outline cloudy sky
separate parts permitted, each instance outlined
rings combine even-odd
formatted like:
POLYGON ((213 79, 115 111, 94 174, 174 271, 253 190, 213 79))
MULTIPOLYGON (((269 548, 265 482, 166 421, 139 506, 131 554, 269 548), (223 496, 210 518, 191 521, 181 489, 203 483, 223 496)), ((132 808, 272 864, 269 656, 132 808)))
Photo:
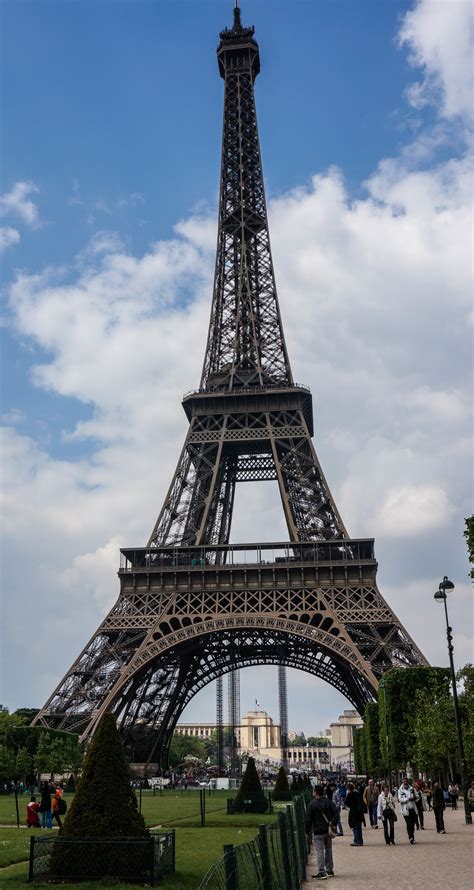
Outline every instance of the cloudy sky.
MULTIPOLYGON (((119 547, 145 544, 158 513, 186 431, 181 395, 198 384, 209 316, 214 256, 222 97, 215 56, 218 31, 231 22, 231 0, 3 0, 3 175, 0 213, 2 264, 2 683, 0 700, 10 708, 41 705, 116 599, 119 547)), ((472 271, 470 253, 472 182, 471 3, 455 0, 241 0, 243 21, 255 25, 263 64, 256 91, 273 250, 282 312, 295 379, 312 387, 317 451, 350 535, 375 537, 380 589, 431 663, 447 664, 443 613, 432 595, 444 573, 457 584, 449 602, 457 665, 473 659, 472 600, 463 530, 465 517, 472 512, 471 453, 472 271)), ((232 540, 280 540, 286 536, 273 482, 238 490, 232 540)), ((335 719, 348 703, 326 684, 298 672, 289 672, 290 726, 313 734, 335 719)), ((242 711, 254 706, 255 697, 277 718, 276 670, 267 668, 242 673, 242 711)), ((185 719, 214 719, 214 694, 211 686, 190 703, 185 719)))

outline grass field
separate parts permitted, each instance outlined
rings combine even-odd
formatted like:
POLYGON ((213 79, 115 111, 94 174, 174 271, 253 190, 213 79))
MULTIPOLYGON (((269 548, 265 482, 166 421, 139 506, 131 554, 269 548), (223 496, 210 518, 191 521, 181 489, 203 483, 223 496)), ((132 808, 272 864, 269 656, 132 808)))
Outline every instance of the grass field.
MULTIPOLYGON (((164 791, 161 795, 157 792, 154 797, 152 791, 146 790, 142 792, 142 811, 147 825, 165 825, 184 822, 190 825, 200 825, 200 798, 198 789, 183 791, 178 790, 172 791, 164 791)), ((206 812, 209 816, 220 811, 225 814, 227 798, 235 795, 235 791, 212 791, 210 796, 206 791, 206 812)), ((15 797, 11 795, 0 795, 0 826, 16 825, 16 816, 15 797)), ((31 797, 26 794, 18 798, 20 818, 20 824, 24 826, 26 817, 26 806, 31 797)), ((65 794, 69 807, 73 798, 73 794, 65 794)))
MULTIPOLYGON (((223 855, 223 844, 238 844, 246 842, 256 835, 259 825, 274 820, 275 816, 249 815, 226 816, 226 799, 233 794, 226 791, 213 792, 206 796, 206 828, 200 828, 200 807, 199 792, 195 789, 183 793, 179 791, 168 791, 153 796, 151 792, 142 792, 142 810, 147 824, 176 827, 176 873, 160 884, 161 890, 196 890, 202 878, 213 863, 223 855)), ((30 829, 20 828, 0 828, 0 886, 16 888, 27 881, 30 829)), ((0 801, 0 824, 8 825, 16 824, 15 798, 1 796, 0 801)), ((88 890, 101 885, 94 882, 79 884, 61 884, 61 889, 88 890)), ((19 799, 21 822, 24 826, 26 802, 29 798, 19 799)), ((115 890, 128 890, 135 885, 113 883, 115 890)), ((66 795, 70 803, 72 795, 66 795)))

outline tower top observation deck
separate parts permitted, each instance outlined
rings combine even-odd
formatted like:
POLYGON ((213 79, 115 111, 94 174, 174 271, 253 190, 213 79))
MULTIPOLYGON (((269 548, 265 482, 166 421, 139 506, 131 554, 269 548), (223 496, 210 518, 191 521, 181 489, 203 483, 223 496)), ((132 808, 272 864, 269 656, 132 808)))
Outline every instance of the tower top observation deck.
POLYGON ((243 27, 241 21, 241 11, 236 2, 234 9, 234 17, 232 29, 226 28, 220 32, 220 43, 217 50, 219 72, 224 80, 229 69, 235 70, 240 69, 247 71, 250 67, 254 80, 260 70, 259 46, 253 36, 255 31, 254 27, 243 27))

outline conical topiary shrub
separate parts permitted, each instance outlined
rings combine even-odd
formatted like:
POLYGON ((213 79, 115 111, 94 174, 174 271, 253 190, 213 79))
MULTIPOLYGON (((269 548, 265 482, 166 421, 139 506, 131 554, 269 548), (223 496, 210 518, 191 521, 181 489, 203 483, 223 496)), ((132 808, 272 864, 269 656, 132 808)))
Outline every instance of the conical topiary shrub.
POLYGON ((241 812, 266 813, 268 809, 268 801, 262 789, 256 768, 254 759, 250 757, 243 777, 242 782, 234 802, 234 812, 238 813, 241 812))
MULTIPOLYGON (((77 785, 77 791, 67 814, 52 855, 50 871, 52 877, 66 879, 110 877, 118 877, 129 873, 131 851, 125 839, 149 839, 150 835, 138 810, 135 792, 130 785, 130 772, 120 735, 113 715, 109 713, 104 716, 87 751, 82 776, 77 785), (83 838, 88 838, 86 849, 78 842, 83 838), (106 839, 117 839, 117 844, 107 844, 106 839)), ((138 879, 142 876, 146 879, 149 867, 148 860, 142 859, 134 873, 138 879)))
POLYGON ((290 789, 286 772, 283 765, 279 769, 272 797, 274 801, 289 801, 293 798, 290 789))
POLYGON ((76 793, 61 830, 61 836, 76 837, 148 837, 149 833, 145 826, 144 818, 138 811, 136 796, 130 785, 130 771, 115 718, 111 713, 106 713, 103 718, 91 742, 86 754, 82 775, 78 783, 76 793))

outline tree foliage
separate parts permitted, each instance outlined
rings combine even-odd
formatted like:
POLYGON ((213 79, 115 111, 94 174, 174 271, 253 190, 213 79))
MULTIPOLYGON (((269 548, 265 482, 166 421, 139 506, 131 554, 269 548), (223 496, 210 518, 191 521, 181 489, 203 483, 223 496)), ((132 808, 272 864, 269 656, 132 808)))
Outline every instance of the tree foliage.
POLYGON ((413 717, 415 741, 412 758, 418 769, 426 772, 431 775, 446 774, 453 776, 457 770, 456 733, 453 712, 453 705, 447 672, 439 668, 436 674, 429 668, 426 687, 416 691, 414 713, 413 717))
POLYGON ((83 772, 78 784, 75 796, 66 816, 60 835, 74 837, 149 837, 143 817, 138 811, 136 796, 130 784, 130 771, 114 716, 108 712, 103 718, 88 748, 85 758, 83 772))
POLYGON ((0 706, 0 779, 4 781, 23 779, 32 774, 33 768, 42 773, 57 774, 68 770, 75 772, 80 768, 82 757, 79 745, 79 740, 76 734, 42 728, 28 726, 29 722, 36 713, 35 709, 22 708, 12 714, 0 706))
POLYGON ((284 766, 282 765, 279 770, 276 781, 273 793, 273 800, 278 801, 290 801, 292 797, 287 775, 284 766))
POLYGON ((367 763, 366 740, 366 735, 364 727, 354 727, 353 732, 354 762, 356 775, 367 775, 368 771, 367 763))
POLYGON ((365 747, 366 763, 368 773, 377 774, 381 771, 382 761, 380 746, 379 719, 379 707, 377 702, 373 703, 368 703, 365 710, 364 721, 365 747))
POLYGON ((470 573, 470 577, 474 579, 474 515, 465 519, 465 528, 464 535, 466 539, 467 545, 469 562, 471 567, 470 573))
POLYGON ((268 802, 262 789, 259 777, 255 766, 255 762, 253 758, 249 757, 239 790, 234 801, 234 812, 244 812, 265 813, 268 808, 268 802))
POLYGON ((457 679, 461 687, 459 697, 460 714, 462 726, 465 758, 466 772, 470 777, 474 776, 474 666, 471 664, 466 664, 457 674, 457 679))
POLYGON ((169 765, 173 768, 183 765, 187 757, 194 757, 204 763, 208 757, 206 747, 203 741, 197 737, 178 734, 174 732, 171 742, 169 756, 169 765))
POLYGON ((448 669, 425 666, 414 666, 406 668, 393 668, 384 674, 383 683, 379 692, 379 733, 382 763, 387 764, 389 753, 393 768, 403 769, 408 761, 413 762, 415 749, 415 724, 417 693, 429 696, 432 684, 438 682, 444 684, 449 674, 448 669))

